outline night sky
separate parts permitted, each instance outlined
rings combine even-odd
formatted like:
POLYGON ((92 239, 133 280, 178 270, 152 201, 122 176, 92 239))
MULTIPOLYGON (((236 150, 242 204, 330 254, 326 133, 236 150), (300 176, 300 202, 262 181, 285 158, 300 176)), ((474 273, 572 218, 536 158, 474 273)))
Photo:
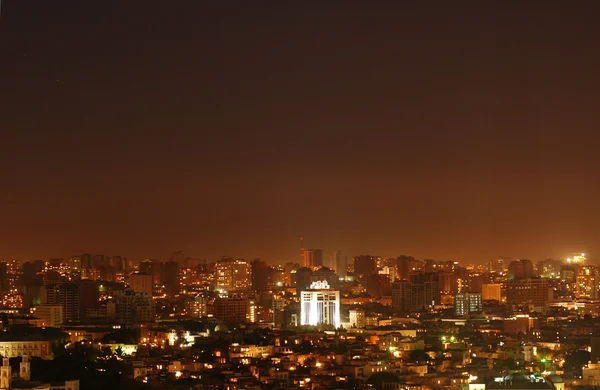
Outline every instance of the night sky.
POLYGON ((338 248, 350 257, 362 253, 482 263, 498 257, 541 259, 548 257, 563 258, 574 252, 589 252, 593 263, 600 258, 600 30, 598 2, 530 1, 440 2, 310 1, 93 1, 3 0, 0 24, 0 258, 43 259, 89 252, 166 259, 173 250, 213 260, 225 255, 264 259, 272 263, 299 259, 299 237, 304 236, 307 247, 324 248, 326 257, 338 248))

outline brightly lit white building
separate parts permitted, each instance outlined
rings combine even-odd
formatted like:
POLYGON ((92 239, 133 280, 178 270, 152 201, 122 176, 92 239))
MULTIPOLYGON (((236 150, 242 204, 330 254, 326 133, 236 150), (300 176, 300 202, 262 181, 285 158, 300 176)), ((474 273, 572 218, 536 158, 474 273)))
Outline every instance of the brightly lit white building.
POLYGON ((332 325, 336 328, 340 327, 340 298, 339 291, 332 290, 326 281, 316 281, 311 284, 309 289, 301 292, 301 325, 311 325, 328 324, 332 325))

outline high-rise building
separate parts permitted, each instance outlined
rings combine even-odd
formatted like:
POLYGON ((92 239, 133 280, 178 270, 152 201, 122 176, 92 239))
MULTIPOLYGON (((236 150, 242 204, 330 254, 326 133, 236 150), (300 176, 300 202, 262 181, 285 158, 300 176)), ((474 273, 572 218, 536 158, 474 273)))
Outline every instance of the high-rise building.
POLYGON ((356 276, 363 277, 370 275, 376 271, 376 257, 368 255, 359 255, 354 258, 354 273, 356 276))
POLYGON ((74 322, 78 322, 83 319, 86 307, 92 308, 96 306, 98 302, 98 290, 93 282, 82 281, 80 282, 72 282, 55 284, 42 286, 40 290, 40 303, 43 305, 60 305, 62 308, 62 323, 74 322))
POLYGON ((8 263, 4 261, 0 262, 0 292, 5 292, 9 290, 10 288, 9 278, 8 271, 8 263))
POLYGON ((397 272, 396 270, 396 266, 392 265, 385 265, 378 270, 379 275, 380 274, 386 275, 390 278, 390 282, 394 282, 396 279, 397 272))
POLYGON ((300 295, 301 291, 305 290, 310 286, 311 282, 312 270, 305 267, 300 268, 292 271, 293 285, 295 285, 297 295, 300 295))
POLYGON ((534 277, 534 269, 533 264, 530 260, 524 259, 520 259, 522 260, 514 261, 510 262, 509 267, 508 265, 509 280, 525 279, 534 277))
POLYGON ((501 258, 498 258, 500 259, 493 260, 488 263, 488 271, 491 272, 503 272, 505 269, 505 259, 501 258))
POLYGON ((383 296, 387 296, 391 295, 391 281, 389 275, 383 274, 372 274, 367 277, 367 282, 366 289, 368 294, 375 298, 379 299, 383 296))
POLYGON ((202 318, 207 316, 208 312, 208 301, 203 295, 199 295, 190 300, 187 304, 187 311, 192 318, 202 318))
POLYGON ((339 291, 331 289, 327 282, 323 281, 318 281, 312 283, 309 289, 301 292, 301 325, 312 325, 327 324, 332 325, 338 329, 340 325, 340 298, 339 291))
POLYGON ((252 260, 251 267, 252 290, 256 292, 260 292, 267 291, 268 285, 270 266, 263 261, 259 259, 252 260))
POLYGON ((341 251, 337 251, 332 254, 332 261, 331 259, 332 266, 335 271, 339 277, 345 277, 347 272, 347 258, 343 255, 341 251))
POLYGON ((598 299, 598 278, 596 277, 597 271, 595 267, 591 265, 581 265, 578 270, 576 282, 576 286, 575 293, 576 298, 591 299, 598 299))
POLYGON ((530 278, 528 279, 509 280, 506 285, 507 303, 508 305, 532 304, 535 306, 546 306, 553 298, 553 291, 549 285, 548 279, 542 278, 530 278))
POLYGON ((187 258, 185 256, 183 251, 176 251, 171 255, 170 260, 170 261, 177 262, 183 268, 187 268, 188 266, 187 258))
POLYGON ((478 293, 460 293, 455 296, 455 314, 458 316, 463 316, 468 315, 471 313, 481 312, 483 310, 482 299, 482 294, 478 293))
POLYGON ((244 297, 220 297, 215 300, 214 307, 214 317, 224 322, 236 323, 238 324, 246 322, 249 309, 249 299, 244 297))
POLYGON ((412 287, 410 282, 406 280, 398 280, 393 283, 392 288, 392 307, 398 310, 402 313, 408 313, 411 311, 412 295, 412 287))
POLYGON ((252 265, 250 262, 243 259, 233 259, 228 257, 224 257, 215 264, 215 276, 216 280, 215 287, 216 291, 242 291, 249 290, 252 286, 252 265))
POLYGON ((180 271, 179 264, 175 262, 170 261, 164 264, 164 279, 163 283, 165 287, 166 293, 169 296, 174 296, 179 294, 181 288, 180 283, 180 271))
POLYGON ((484 301, 487 300, 494 300, 500 302, 501 302, 502 298, 501 293, 501 284, 497 283, 483 283, 482 286, 482 298, 484 301))
POLYGON ((153 276, 153 284, 158 285, 163 284, 163 263, 157 260, 153 259, 148 259, 141 261, 139 269, 139 274, 148 274, 153 276))
POLYGON ((153 279, 152 275, 144 274, 131 274, 129 277, 129 284, 133 291, 140 293, 144 293, 151 297, 152 297, 153 293, 153 279))
POLYGON ((303 252, 303 258, 304 266, 311 269, 320 268, 323 264, 323 251, 320 249, 305 249, 303 252))
POLYGON ((416 265, 417 261, 411 256, 401 255, 396 260, 397 274, 399 279, 408 279, 410 273, 416 271, 416 265))
POLYGON ((107 305, 107 316, 110 318, 115 320, 126 328, 133 328, 135 325, 147 323, 153 321, 154 315, 154 304, 151 296, 144 293, 140 293, 136 292, 132 289, 125 289, 124 291, 116 294, 112 305, 107 305))

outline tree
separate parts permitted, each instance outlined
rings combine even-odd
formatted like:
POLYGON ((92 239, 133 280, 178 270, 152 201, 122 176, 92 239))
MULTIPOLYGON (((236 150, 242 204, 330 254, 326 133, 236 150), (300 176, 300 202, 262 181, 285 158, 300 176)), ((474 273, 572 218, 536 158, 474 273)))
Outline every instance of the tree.
POLYGON ((367 381, 367 383, 372 385, 378 390, 382 390, 385 383, 398 383, 399 379, 395 374, 387 372, 382 372, 371 375, 367 381))
POLYGON ((414 350, 410 352, 409 358, 410 362, 419 363, 425 362, 429 362, 432 358, 423 350, 414 350))

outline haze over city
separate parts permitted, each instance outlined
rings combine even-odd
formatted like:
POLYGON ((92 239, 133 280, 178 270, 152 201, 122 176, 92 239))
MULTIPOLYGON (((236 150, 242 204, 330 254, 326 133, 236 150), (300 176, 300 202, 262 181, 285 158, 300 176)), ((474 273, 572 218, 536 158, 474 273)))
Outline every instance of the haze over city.
POLYGON ((597 49, 598 27, 595 13, 556 2, 507 4, 427 5, 388 2, 372 7, 360 3, 276 4, 262 8, 250 3, 199 2, 157 7, 111 2, 69 2, 69 8, 45 1, 5 1, 2 5, 2 107, 0 257, 30 259, 94 252, 125 253, 132 258, 163 257, 176 250, 211 259, 227 254, 276 262, 296 259, 298 237, 305 236, 312 246, 354 254, 371 253, 393 256, 405 253, 420 257, 484 263, 496 257, 561 258, 574 251, 599 252, 598 157, 596 142, 599 55, 597 49))

